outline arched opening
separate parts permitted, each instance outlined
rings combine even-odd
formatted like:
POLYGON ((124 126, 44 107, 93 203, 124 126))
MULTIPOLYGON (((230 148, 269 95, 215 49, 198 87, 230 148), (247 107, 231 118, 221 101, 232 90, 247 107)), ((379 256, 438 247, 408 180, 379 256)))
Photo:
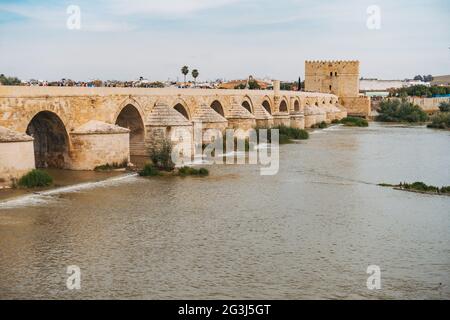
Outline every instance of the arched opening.
POLYGON ((35 164, 37 168, 55 168, 62 169, 66 167, 66 160, 69 156, 69 141, 67 132, 63 122, 55 113, 47 111, 42 111, 35 115, 28 125, 26 133, 34 138, 34 142, 35 164))
POLYGON ((266 99, 262 104, 262 105, 269 114, 272 114, 270 104, 266 99))
POLYGON ((296 100, 294 104, 294 110, 295 112, 299 112, 300 110, 300 104, 298 100, 296 100))
POLYGON ((249 111, 251 114, 252 112, 252 111, 250 103, 247 101, 243 101, 242 103, 242 107, 243 107, 249 111))
POLYGON ((211 107, 212 109, 223 117, 225 117, 224 111, 222 105, 219 101, 215 100, 217 101, 214 101, 211 105, 211 107))
POLYGON ((189 115, 185 107, 180 103, 176 104, 178 105, 175 105, 174 109, 184 116, 185 118, 189 120, 189 115))
POLYGON ((146 156, 145 139, 145 132, 144 125, 143 121, 139 112, 133 105, 130 104, 122 109, 116 121, 116 125, 130 130, 130 156, 146 156))
POLYGON ((281 101, 279 109, 280 109, 280 112, 288 112, 288 109, 286 101, 282 100, 284 101, 281 101))
POLYGON ((318 101, 317 103, 316 101, 315 106, 317 106, 318 108, 319 104, 318 101))

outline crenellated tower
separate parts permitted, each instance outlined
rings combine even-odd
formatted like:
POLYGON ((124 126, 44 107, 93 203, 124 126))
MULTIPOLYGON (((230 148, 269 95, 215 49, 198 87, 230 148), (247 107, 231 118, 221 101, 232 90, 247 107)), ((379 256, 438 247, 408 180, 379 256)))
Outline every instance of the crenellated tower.
POLYGON ((359 95, 359 85, 360 65, 359 61, 305 61, 305 90, 313 92, 331 93, 339 96, 350 97, 354 97, 359 95))
POLYGON ((349 114, 354 115, 367 117, 371 113, 370 106, 370 98, 360 96, 359 91, 360 65, 359 61, 350 60, 352 61, 305 61, 305 91, 313 92, 328 93, 334 94, 338 96, 341 104, 347 108, 349 114))

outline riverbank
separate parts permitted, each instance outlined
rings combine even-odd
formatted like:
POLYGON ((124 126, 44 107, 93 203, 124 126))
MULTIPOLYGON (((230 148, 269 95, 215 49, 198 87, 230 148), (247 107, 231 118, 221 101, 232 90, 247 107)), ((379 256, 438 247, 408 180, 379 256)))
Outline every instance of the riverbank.
POLYGON ((124 171, 106 171, 102 172, 90 171, 76 171, 53 169, 45 169, 44 171, 50 174, 53 179, 53 183, 51 186, 47 187, 31 189, 21 188, 10 188, 0 189, 0 201, 8 200, 19 197, 61 188, 72 186, 84 183, 91 183, 100 182, 112 178, 122 176, 128 174, 124 171))

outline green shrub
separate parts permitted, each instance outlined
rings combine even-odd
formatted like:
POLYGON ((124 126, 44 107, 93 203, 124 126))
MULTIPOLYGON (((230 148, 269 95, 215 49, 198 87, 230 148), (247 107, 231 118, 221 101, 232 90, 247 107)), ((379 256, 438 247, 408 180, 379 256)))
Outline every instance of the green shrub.
POLYGON ((441 188, 440 191, 442 193, 446 194, 450 194, 450 186, 445 186, 441 188))
POLYGON ((415 182, 411 184, 406 183, 400 184, 400 188, 402 188, 406 190, 411 190, 425 192, 438 192, 439 190, 440 189, 434 186, 429 186, 426 184, 422 182, 415 182))
POLYGON ((311 128, 316 129, 324 129, 328 127, 328 124, 324 121, 322 121, 322 122, 314 124, 311 128))
POLYGON ((366 119, 355 117, 347 117, 343 119, 339 122, 346 126, 367 127, 370 125, 366 119))
POLYGON ((448 102, 441 102, 439 108, 441 112, 450 112, 450 103, 448 102))
POLYGON ((155 147, 151 148, 150 153, 150 158, 154 166, 161 170, 166 171, 174 171, 175 165, 172 160, 172 153, 173 147, 171 142, 167 139, 163 139, 160 145, 155 147))
POLYGON ((281 142, 281 136, 284 135, 293 140, 305 140, 309 138, 309 133, 305 130, 284 126, 278 126, 273 128, 274 129, 279 129, 280 139, 281 142))
POLYGON ((450 129, 450 112, 447 112, 443 113, 437 114, 431 117, 431 124, 428 125, 429 128, 442 129, 450 129))
POLYGON ((428 120, 428 116, 420 107, 406 101, 402 100, 394 99, 396 100, 389 100, 381 102, 380 105, 379 115, 376 119, 377 121, 386 122, 404 122, 413 123, 424 122, 428 120))
POLYGON ((155 167, 151 164, 146 164, 143 169, 139 172, 139 175, 142 177, 152 177, 161 175, 160 171, 155 167))
POLYGON ((178 174, 183 177, 190 176, 207 176, 209 175, 209 171, 208 170, 204 168, 197 169, 190 167, 186 166, 178 169, 178 174))
POLYGON ((36 168, 19 179, 18 185, 21 187, 29 188, 44 187, 50 186, 53 182, 53 178, 46 172, 42 170, 37 169, 36 168))

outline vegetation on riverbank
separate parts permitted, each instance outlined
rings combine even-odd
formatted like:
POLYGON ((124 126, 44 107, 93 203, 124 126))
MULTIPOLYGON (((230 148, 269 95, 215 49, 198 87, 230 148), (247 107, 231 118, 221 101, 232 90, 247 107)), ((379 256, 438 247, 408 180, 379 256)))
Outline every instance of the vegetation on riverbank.
POLYGON ((151 177, 160 176, 162 175, 160 170, 153 165, 154 164, 146 164, 143 169, 139 171, 139 175, 142 177, 151 177))
POLYGON ((353 127, 369 127, 369 123, 366 119, 355 117, 347 117, 345 118, 344 118, 337 123, 340 123, 344 125, 344 126, 353 127))
POLYGON ((107 171, 111 171, 123 169, 127 168, 128 164, 128 161, 125 161, 121 163, 115 163, 109 164, 109 163, 95 167, 94 171, 100 172, 107 171))
POLYGON ((324 121, 322 121, 322 122, 314 124, 311 128, 314 129, 324 129, 328 128, 328 124, 324 121))
POLYGON ((418 123, 422 123, 428 121, 428 116, 420 107, 408 102, 404 100, 399 100, 389 100, 381 102, 380 105, 379 116, 377 116, 376 121, 385 122, 397 122, 418 123))
POLYGON ((410 87, 390 90, 390 97, 405 97, 409 96, 420 97, 426 97, 430 98, 437 95, 443 95, 450 94, 450 87, 438 86, 433 86, 429 87, 424 85, 416 85, 410 87))
POLYGON ((184 177, 189 176, 198 176, 203 177, 209 175, 209 171, 204 168, 196 169, 191 167, 185 166, 175 171, 175 165, 172 160, 172 156, 173 144, 168 140, 166 139, 162 141, 161 145, 153 147, 150 151, 150 158, 152 162, 145 165, 143 169, 138 172, 141 177, 152 177, 168 175, 175 175, 184 177))
POLYGON ((155 146, 150 149, 150 158, 153 164, 158 170, 163 171, 171 172, 175 169, 175 165, 172 160, 172 154, 173 146, 170 140, 164 138, 159 146, 155 146))
POLYGON ((146 164, 143 169, 138 174, 142 177, 146 177, 169 176, 176 176, 185 177, 190 176, 205 177, 209 175, 209 170, 202 168, 198 169, 186 166, 177 169, 170 172, 168 171, 161 171, 156 167, 152 164, 146 164))
POLYGON ((450 195, 450 186, 444 186, 440 188, 435 186, 428 185, 423 182, 415 182, 411 184, 405 183, 401 183, 397 185, 394 185, 385 183, 379 184, 379 186, 386 187, 391 187, 400 190, 421 193, 433 194, 444 195, 450 195))
POLYGON ((260 130, 267 130, 267 143, 271 143, 272 141, 271 133, 271 129, 279 129, 279 145, 293 143, 294 140, 305 140, 309 139, 309 135, 308 131, 301 129, 290 127, 285 126, 281 125, 276 127, 270 128, 262 127, 258 127, 255 129, 257 133, 259 143, 260 130))
POLYGON ((18 184, 19 187, 26 188, 32 188, 47 187, 52 185, 53 183, 53 178, 46 172, 42 170, 36 169, 34 169, 19 179, 18 184))
POLYGON ((190 167, 186 166, 178 169, 178 175, 182 177, 191 176, 197 176, 204 177, 209 175, 209 171, 208 170, 204 168, 197 169, 190 167))
POLYGON ((290 141, 295 140, 305 140, 309 139, 309 133, 305 130, 291 127, 283 126, 278 126, 273 128, 273 129, 277 129, 279 130, 280 140, 280 144, 283 144, 281 140, 290 140, 290 141), (283 139, 282 138, 284 135, 283 139))
POLYGON ((449 130, 450 128, 450 112, 444 112, 432 116, 431 118, 431 122, 432 123, 428 124, 428 128, 439 129, 445 129, 449 130))

